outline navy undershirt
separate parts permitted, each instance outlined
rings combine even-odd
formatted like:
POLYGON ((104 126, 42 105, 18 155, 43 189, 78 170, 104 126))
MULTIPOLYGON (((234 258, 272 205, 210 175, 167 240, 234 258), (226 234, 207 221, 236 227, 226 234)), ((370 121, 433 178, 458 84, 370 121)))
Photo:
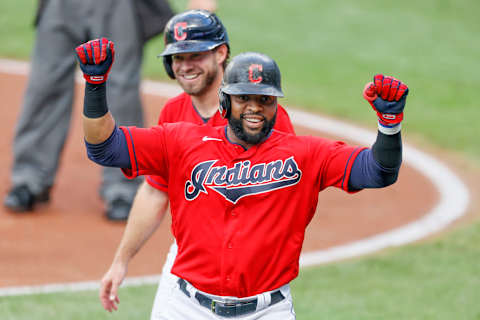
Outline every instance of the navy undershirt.
POLYGON ((105 141, 99 144, 91 144, 85 141, 88 158, 93 161, 103 166, 124 168, 129 169, 131 168, 130 160, 126 138, 124 132, 117 127, 116 126, 110 137, 105 141))
POLYGON ((400 167, 402 160, 402 145, 400 132, 393 135, 388 135, 378 132, 376 141, 371 149, 367 149, 360 152, 353 163, 348 186, 350 191, 360 190, 366 188, 378 188, 387 186, 392 184, 397 180, 400 167))

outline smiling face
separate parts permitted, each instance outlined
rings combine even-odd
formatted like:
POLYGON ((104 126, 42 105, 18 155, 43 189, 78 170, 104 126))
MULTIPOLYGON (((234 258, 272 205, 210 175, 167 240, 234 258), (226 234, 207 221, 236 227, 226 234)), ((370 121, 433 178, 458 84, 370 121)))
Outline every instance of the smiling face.
POLYGON ((187 53, 181 53, 172 55, 172 69, 179 84, 186 93, 193 96, 200 96, 204 94, 215 85, 215 90, 223 75, 223 69, 222 65, 227 56, 227 49, 225 45, 223 45, 211 51, 187 53))
POLYGON ((228 120, 229 124, 227 131, 228 136, 231 141, 242 145, 247 148, 259 143, 265 139, 275 124, 277 107, 277 98, 274 96, 260 95, 230 95, 231 103, 231 112, 228 120))

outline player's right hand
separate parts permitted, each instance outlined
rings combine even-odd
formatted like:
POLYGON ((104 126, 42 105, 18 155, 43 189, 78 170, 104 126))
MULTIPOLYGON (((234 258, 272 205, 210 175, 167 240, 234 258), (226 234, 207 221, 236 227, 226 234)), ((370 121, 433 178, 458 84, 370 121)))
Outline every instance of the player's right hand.
POLYGON ((392 127, 398 125, 403 119, 403 112, 409 90, 407 86, 402 82, 394 77, 378 74, 374 76, 374 81, 366 84, 363 93, 364 98, 371 104, 372 108, 376 111, 380 124, 386 127, 392 127))
POLYGON ((127 265, 116 263, 114 263, 107 272, 102 279, 99 292, 99 298, 102 305, 104 309, 110 312, 118 309, 118 305, 120 301, 118 297, 118 289, 123 281, 127 273, 127 265))
POLYGON ((115 51, 114 48, 114 43, 105 38, 95 39, 80 45, 75 49, 77 58, 80 63, 80 67, 84 75, 86 81, 93 84, 100 84, 106 81, 114 60, 115 51))

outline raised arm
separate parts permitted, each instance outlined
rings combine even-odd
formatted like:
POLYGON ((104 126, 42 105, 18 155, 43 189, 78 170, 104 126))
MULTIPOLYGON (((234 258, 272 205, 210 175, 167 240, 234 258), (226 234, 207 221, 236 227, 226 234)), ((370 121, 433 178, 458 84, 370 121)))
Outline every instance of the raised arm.
POLYGON ((95 162, 101 165, 124 168, 130 168, 130 161, 128 153, 128 149, 124 133, 115 126, 115 121, 108 109, 106 95, 106 82, 108 78, 108 74, 114 61, 115 52, 113 43, 105 38, 90 41, 81 45, 76 48, 76 55, 78 59, 86 81, 83 114, 83 125, 88 157, 95 162))
POLYGON ((98 144, 107 140, 113 133, 115 126, 115 122, 107 108, 106 93, 106 83, 108 75, 114 61, 114 43, 105 38, 90 41, 81 45, 76 48, 76 54, 78 59, 86 81, 83 120, 84 133, 86 142, 93 144, 98 144))
MULTIPOLYGON (((114 46, 112 42, 103 38, 90 41, 77 47, 76 52, 86 83, 83 117, 83 123, 87 152, 90 159, 104 166, 112 166, 124 168, 130 168, 130 162, 125 134, 115 126, 115 121, 108 110, 106 96, 106 83, 108 75, 114 60, 114 46)), ((168 203, 168 197, 166 193, 155 189, 145 182, 137 193, 128 221, 126 228, 112 263, 102 280, 99 292, 99 298, 104 308, 109 311, 116 310, 119 302, 118 289, 126 276, 129 262, 151 236, 158 227, 165 213, 168 203)))
POLYGON ((349 190, 357 190, 365 188, 380 188, 393 184, 397 179, 402 159, 401 122, 403 119, 403 112, 409 90, 405 84, 393 77, 381 75, 376 75, 373 82, 368 83, 365 87, 363 94, 364 98, 368 101, 376 112, 378 117, 378 131, 377 138, 371 149, 363 150, 356 158, 351 171, 349 182, 349 190))

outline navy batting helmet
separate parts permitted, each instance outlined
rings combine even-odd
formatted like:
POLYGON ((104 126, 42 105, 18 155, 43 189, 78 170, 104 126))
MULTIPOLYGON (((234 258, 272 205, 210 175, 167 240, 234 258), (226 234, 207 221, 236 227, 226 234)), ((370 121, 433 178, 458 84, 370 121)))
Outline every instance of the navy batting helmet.
POLYGON ((281 75, 278 66, 274 60, 266 55, 254 52, 247 52, 238 55, 231 60, 226 69, 224 75, 222 85, 219 90, 220 107, 220 112, 224 118, 228 118, 230 114, 231 103, 229 95, 240 95, 247 94, 264 95, 280 97, 284 96, 281 87, 281 75))
POLYGON ((173 79, 175 78, 171 65, 172 63, 172 55, 180 53, 200 52, 209 51, 223 44, 229 45, 228 36, 226 30, 221 21, 215 14, 205 10, 190 10, 176 15, 169 20, 165 28, 164 34, 165 50, 158 56, 163 56, 163 61, 165 69, 168 75, 173 79))

